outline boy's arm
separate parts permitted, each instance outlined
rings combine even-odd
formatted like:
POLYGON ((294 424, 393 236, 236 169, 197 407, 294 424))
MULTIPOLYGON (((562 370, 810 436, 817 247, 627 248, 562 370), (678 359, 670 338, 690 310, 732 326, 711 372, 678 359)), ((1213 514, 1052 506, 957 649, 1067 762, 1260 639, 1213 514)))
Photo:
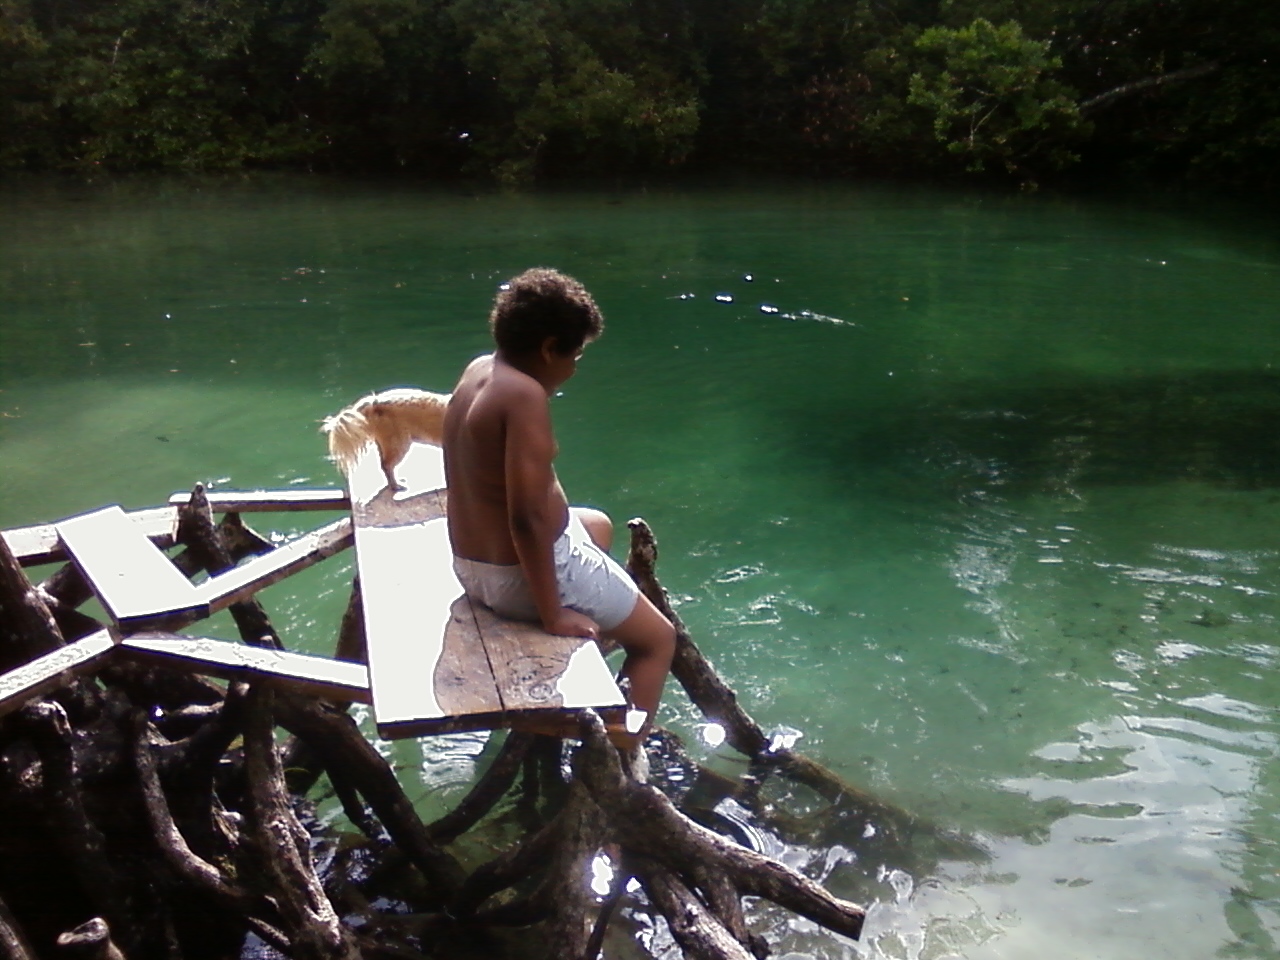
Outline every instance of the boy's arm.
POLYGON ((547 400, 540 390, 528 396, 518 396, 510 408, 506 425, 504 473, 511 538, 544 627, 548 632, 556 635, 598 637, 598 625, 585 615, 561 606, 554 566, 554 543, 564 527, 563 502, 552 465, 556 449, 547 400))

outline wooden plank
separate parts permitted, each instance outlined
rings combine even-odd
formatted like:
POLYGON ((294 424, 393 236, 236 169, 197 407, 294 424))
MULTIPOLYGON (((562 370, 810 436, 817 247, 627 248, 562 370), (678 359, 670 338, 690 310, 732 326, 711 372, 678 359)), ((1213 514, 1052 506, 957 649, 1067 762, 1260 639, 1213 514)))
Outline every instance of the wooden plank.
POLYGON ((432 677, 434 691, 442 711, 449 716, 475 715, 499 716, 506 710, 501 691, 497 689, 492 665, 477 629, 472 603, 461 591, 455 580, 456 596, 450 605, 450 620, 445 630, 441 654, 432 677))
POLYGON ((205 637, 193 637, 163 632, 144 632, 130 635, 122 639, 118 650, 131 658, 227 679, 264 680, 295 692, 342 702, 369 702, 368 671, 364 664, 257 647, 205 637))
MULTIPOLYGON (((393 715, 386 705, 387 684, 384 678, 381 688, 382 701, 375 700, 375 722, 380 736, 386 739, 488 729, 505 725, 508 718, 478 631, 471 602, 459 589, 459 593, 449 605, 449 617, 438 652, 433 650, 434 666, 427 675, 431 681, 430 686, 422 683, 424 672, 420 670, 407 676, 423 695, 416 715, 411 715, 411 707, 393 715)), ((391 691, 401 695, 391 704, 406 703, 415 690, 391 691)), ((387 657, 376 660, 371 656, 370 661, 381 666, 387 657)), ((371 666, 371 678, 378 668, 371 666)))
POLYGON ((626 704, 595 642, 586 638, 563 637, 549 634, 533 624, 502 619, 482 604, 474 604, 474 613, 506 712, 513 713, 534 710, 571 709, 591 707, 610 713, 623 710, 626 704))
POLYGON ((433 729, 480 729, 504 712, 467 603, 455 608, 462 592, 453 572, 445 519, 439 518, 424 523, 390 527, 356 526, 357 565, 360 573, 372 694, 376 726, 384 737, 404 736, 433 729))
POLYGON ((360 573, 374 717, 380 735, 389 738, 452 730, 489 728, 503 716, 503 708, 469 607, 452 569, 452 557, 439 489, 443 486, 443 462, 440 448, 415 443, 397 471, 407 487, 402 491, 387 490, 375 448, 366 449, 348 479, 353 505, 357 568, 360 573))
MULTIPOLYGON (((318 489, 264 490, 235 491, 211 490, 205 492, 211 508, 215 512, 289 512, 313 510, 350 510, 350 501, 347 491, 341 488, 323 488, 318 489)), ((174 507, 185 505, 190 499, 190 492, 175 492, 169 499, 169 504, 174 507)))
POLYGON ((348 547, 352 542, 352 519, 344 517, 323 527, 303 535, 265 554, 257 556, 235 568, 208 580, 195 588, 199 600, 207 606, 210 612, 215 612, 251 596, 259 591, 348 547))
MULTIPOLYGON (((21 566, 26 567, 66 561, 68 557, 59 539, 56 524, 51 523, 17 528, 0 532, 19 561, 21 566)), ((177 512, 172 506, 163 506, 127 512, 127 516, 140 527, 149 540, 163 550, 174 545, 177 519, 177 512)))
POLYGON ((209 614, 208 604, 193 585, 117 506, 108 507, 58 523, 57 531, 66 549, 113 619, 121 625, 138 625, 172 616, 198 618, 209 614))
POLYGON ((115 647, 115 641, 108 630, 102 629, 77 641, 0 675, 0 715, 15 709, 40 696, 65 685, 75 676, 97 668, 101 659, 115 647))

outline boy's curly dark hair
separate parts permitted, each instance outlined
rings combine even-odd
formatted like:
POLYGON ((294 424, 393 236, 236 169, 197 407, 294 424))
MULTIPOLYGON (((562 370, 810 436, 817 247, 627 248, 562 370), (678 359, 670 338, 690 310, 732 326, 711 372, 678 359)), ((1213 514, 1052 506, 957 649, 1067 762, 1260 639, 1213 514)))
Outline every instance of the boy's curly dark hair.
POLYGON ((527 356, 539 349, 547 337, 554 337, 556 351, 562 355, 575 352, 601 335, 604 327, 603 317, 591 296, 580 282, 553 269, 540 267, 530 269, 500 286, 489 319, 493 339, 501 351, 511 357, 527 356))

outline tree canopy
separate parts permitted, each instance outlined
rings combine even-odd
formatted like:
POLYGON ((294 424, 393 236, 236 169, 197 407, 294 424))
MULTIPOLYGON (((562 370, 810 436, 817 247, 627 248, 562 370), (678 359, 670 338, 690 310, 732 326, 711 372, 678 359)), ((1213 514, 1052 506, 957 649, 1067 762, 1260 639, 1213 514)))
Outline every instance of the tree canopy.
POLYGON ((516 182, 571 176, 740 168, 791 172, 1001 176, 1027 183, 1070 170, 1275 188, 1280 156, 1280 91, 1275 60, 1280 44, 1280 7, 1230 0, 0 0, 0 169, 217 169, 270 165, 367 172, 402 170, 429 177, 481 176, 516 182))

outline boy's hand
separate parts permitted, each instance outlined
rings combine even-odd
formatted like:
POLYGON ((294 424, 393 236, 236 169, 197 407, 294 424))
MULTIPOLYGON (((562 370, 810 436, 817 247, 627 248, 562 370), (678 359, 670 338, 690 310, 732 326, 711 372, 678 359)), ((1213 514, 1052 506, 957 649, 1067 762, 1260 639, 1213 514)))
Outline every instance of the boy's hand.
POLYGON ((547 632, 555 635, 575 637, 585 637, 595 640, 599 640, 599 628, 594 620, 575 610, 565 607, 561 607, 559 612, 552 622, 545 625, 547 632))

